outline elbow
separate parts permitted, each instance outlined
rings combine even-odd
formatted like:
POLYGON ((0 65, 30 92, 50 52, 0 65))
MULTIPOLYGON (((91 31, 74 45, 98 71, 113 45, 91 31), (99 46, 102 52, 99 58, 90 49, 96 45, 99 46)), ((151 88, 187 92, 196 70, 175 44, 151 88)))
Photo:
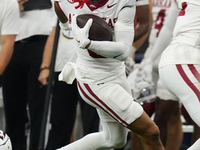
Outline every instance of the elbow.
POLYGON ((117 55, 112 58, 122 61, 124 61, 129 57, 130 51, 130 47, 129 49, 126 45, 126 48, 125 46, 123 52, 121 52, 117 55))
POLYGON ((114 58, 121 61, 125 61, 128 57, 128 55, 121 54, 123 55, 115 57, 114 58))

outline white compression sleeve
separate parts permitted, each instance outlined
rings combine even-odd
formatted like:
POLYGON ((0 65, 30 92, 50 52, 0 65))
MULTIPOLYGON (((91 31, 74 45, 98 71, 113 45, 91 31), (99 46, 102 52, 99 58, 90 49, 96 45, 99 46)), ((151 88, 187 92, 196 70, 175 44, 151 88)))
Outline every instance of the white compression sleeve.
POLYGON ((120 12, 118 16, 118 19, 115 25, 114 30, 115 41, 91 41, 91 43, 88 49, 89 49, 96 53, 105 57, 113 58, 124 61, 129 55, 133 40, 134 36, 134 26, 133 21, 134 23, 135 10, 135 6, 131 7, 124 7, 120 12))
POLYGON ((179 10, 176 3, 174 2, 173 1, 170 10, 169 8, 169 13, 166 18, 164 24, 164 25, 161 30, 159 36, 154 45, 153 48, 149 54, 144 56, 144 57, 152 62, 160 55, 169 44, 171 41, 173 34, 173 30, 175 25, 179 10))

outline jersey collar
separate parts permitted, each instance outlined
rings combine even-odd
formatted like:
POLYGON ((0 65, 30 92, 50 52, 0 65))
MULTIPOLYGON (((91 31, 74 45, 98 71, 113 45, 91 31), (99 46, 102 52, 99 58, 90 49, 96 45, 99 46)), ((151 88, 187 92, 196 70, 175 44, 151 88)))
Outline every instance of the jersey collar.
POLYGON ((98 2, 94 3, 91 1, 86 2, 86 4, 91 11, 93 11, 105 5, 109 0, 101 0, 98 2))

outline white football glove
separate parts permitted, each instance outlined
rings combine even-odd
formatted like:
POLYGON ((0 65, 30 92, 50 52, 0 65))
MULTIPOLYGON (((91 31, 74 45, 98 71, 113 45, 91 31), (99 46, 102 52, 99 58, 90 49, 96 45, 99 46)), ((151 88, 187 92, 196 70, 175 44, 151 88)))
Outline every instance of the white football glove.
POLYGON ((90 42, 89 38, 88 40, 89 35, 89 31, 93 21, 93 19, 89 19, 86 24, 83 28, 79 28, 77 24, 77 15, 74 15, 72 18, 72 31, 74 35, 74 38, 78 44, 80 48, 81 48, 85 49, 86 47, 90 42))
POLYGON ((71 26, 70 28, 68 21, 65 23, 59 22, 59 25, 61 29, 66 30, 71 30, 71 26))
POLYGON ((132 89, 132 94, 136 101, 141 102, 147 101, 148 102, 155 100, 156 95, 155 94, 154 89, 154 85, 152 79, 152 64, 149 60, 141 62, 141 64, 137 65, 134 66, 134 71, 130 73, 129 77, 128 78, 130 85, 132 89))

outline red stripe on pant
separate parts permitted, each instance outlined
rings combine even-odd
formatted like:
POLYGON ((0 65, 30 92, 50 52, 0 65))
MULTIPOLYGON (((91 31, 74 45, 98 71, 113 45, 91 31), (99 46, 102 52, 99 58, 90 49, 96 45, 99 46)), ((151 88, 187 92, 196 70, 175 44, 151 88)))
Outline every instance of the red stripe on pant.
POLYGON ((78 86, 83 95, 90 101, 96 105, 104 111, 114 119, 121 124, 126 127, 128 124, 127 122, 126 122, 121 118, 109 107, 99 98, 98 97, 91 89, 88 84, 83 84, 88 91, 100 104, 99 104, 87 95, 86 93, 81 86, 79 82, 77 82, 78 84, 78 86))

